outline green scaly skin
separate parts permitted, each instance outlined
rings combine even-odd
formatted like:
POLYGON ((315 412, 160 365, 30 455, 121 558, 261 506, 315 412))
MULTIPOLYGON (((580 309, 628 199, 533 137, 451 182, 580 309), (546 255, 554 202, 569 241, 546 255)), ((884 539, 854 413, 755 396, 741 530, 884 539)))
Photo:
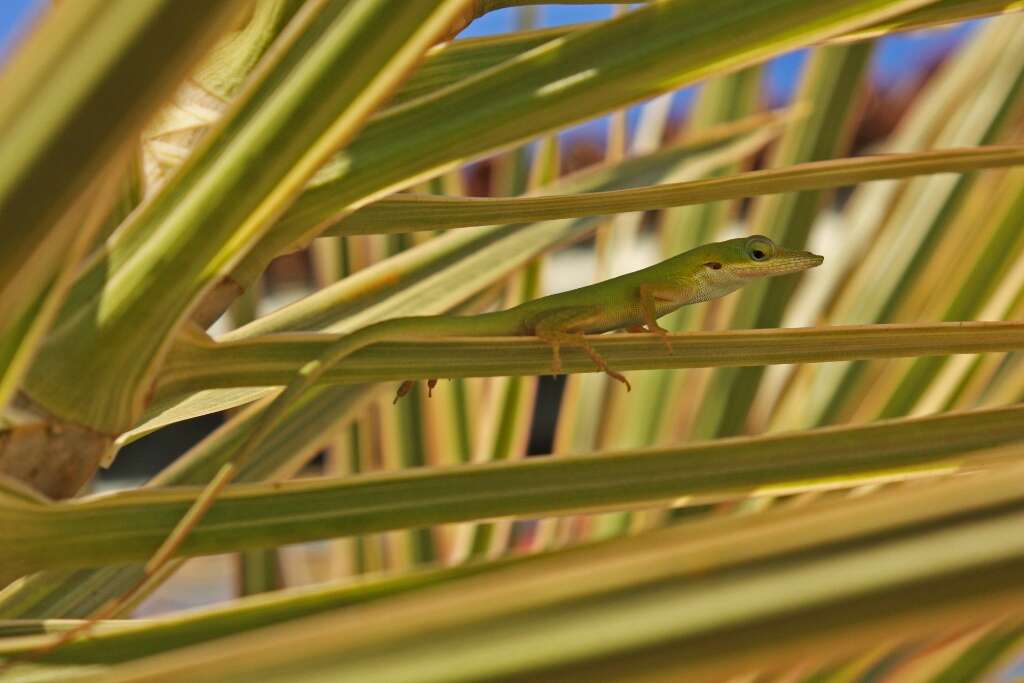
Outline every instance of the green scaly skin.
MULTIPOLYGON (((357 350, 377 342, 484 336, 536 336, 550 345, 553 352, 552 372, 559 374, 561 367, 559 348, 567 344, 582 347, 600 369, 630 388, 626 378, 614 370, 592 349, 585 336, 619 329, 644 330, 664 336, 668 346, 667 330, 657 325, 657 319, 683 306, 719 298, 761 278, 795 273, 820 265, 824 258, 811 253, 780 248, 766 237, 758 235, 704 245, 644 269, 581 288, 532 300, 503 311, 467 316, 436 315, 398 318, 378 322, 337 339, 315 360, 304 365, 294 380, 273 400, 237 454, 235 462, 248 458, 294 397, 314 384, 324 371, 357 350)), ((412 382, 402 383, 397 398, 408 392, 412 382)))

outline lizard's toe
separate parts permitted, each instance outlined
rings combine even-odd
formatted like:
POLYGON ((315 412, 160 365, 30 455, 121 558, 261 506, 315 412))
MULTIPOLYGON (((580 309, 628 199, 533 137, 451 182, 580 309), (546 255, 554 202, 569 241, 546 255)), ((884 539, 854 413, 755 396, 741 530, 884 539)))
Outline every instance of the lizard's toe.
POLYGON ((397 404, 400 399, 408 394, 414 386, 414 382, 410 380, 406 380, 401 383, 398 388, 395 397, 393 401, 393 405, 397 404))

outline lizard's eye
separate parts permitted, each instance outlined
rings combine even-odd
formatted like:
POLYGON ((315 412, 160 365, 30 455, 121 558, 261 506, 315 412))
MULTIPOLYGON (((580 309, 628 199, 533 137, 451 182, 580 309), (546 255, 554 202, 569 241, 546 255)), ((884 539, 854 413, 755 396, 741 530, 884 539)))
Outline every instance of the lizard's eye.
POLYGON ((712 270, 719 270, 722 268, 722 264, 719 262, 711 262, 707 262, 702 265, 712 270))
POLYGON ((774 244, 767 238, 760 236, 756 236, 749 239, 745 245, 747 254, 753 261, 763 261, 767 260, 773 256, 775 251, 774 244))

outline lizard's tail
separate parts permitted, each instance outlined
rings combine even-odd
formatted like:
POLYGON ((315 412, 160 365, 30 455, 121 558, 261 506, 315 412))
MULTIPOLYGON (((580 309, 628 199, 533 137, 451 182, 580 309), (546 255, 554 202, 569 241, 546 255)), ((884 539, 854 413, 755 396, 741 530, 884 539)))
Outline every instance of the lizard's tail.
POLYGON ((343 359, 362 348, 381 341, 396 341, 412 339, 430 339, 463 336, 490 336, 513 335, 517 333, 515 318, 506 311, 473 316, 421 316, 390 319, 373 324, 337 338, 324 349, 319 357, 303 365, 295 376, 267 407, 233 459, 236 465, 250 458, 257 446, 270 432, 279 418, 297 397, 316 383, 323 373, 343 359))
POLYGON ((331 364, 364 347, 378 342, 459 337, 508 336, 520 334, 516 322, 518 318, 506 311, 468 316, 440 315, 436 316, 414 316, 389 319, 375 323, 338 338, 325 351, 321 358, 331 357, 331 364))

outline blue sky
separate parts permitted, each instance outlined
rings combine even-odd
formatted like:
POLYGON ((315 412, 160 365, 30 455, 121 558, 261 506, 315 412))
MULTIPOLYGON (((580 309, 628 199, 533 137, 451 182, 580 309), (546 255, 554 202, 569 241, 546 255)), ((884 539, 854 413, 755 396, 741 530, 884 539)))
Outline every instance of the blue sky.
POLYGON ((39 5, 39 0, 0 0, 0 55, 5 54, 10 40, 20 27, 24 24, 39 5))

